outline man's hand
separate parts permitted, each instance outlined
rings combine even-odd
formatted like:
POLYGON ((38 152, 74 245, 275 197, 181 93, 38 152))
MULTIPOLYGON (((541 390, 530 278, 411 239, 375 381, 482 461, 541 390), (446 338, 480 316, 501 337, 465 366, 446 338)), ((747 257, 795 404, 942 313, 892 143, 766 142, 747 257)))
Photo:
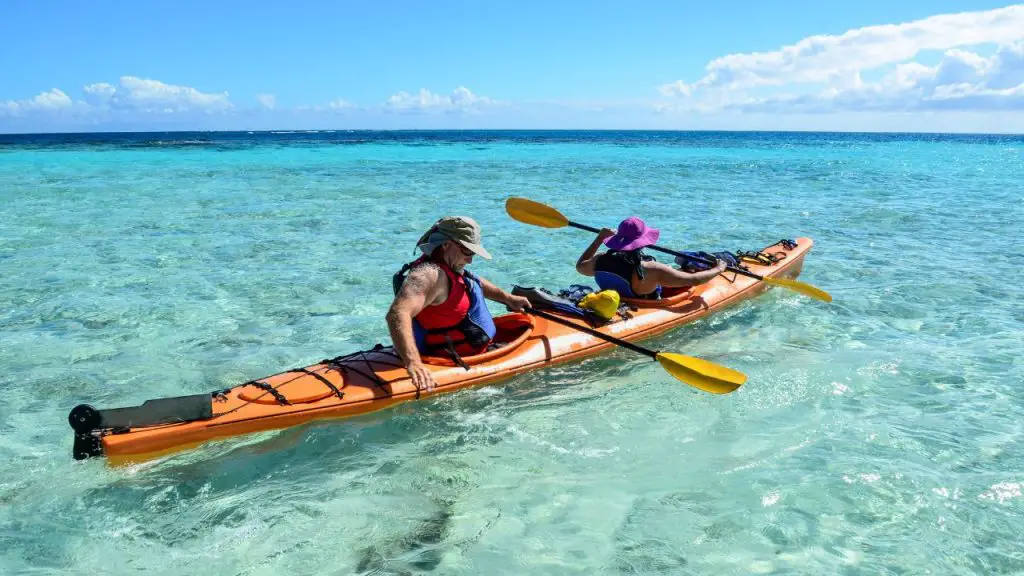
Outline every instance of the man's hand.
POLYGON ((433 391, 437 384, 428 368, 420 361, 416 360, 409 363, 406 367, 411 377, 413 383, 417 390, 433 391))
POLYGON ((514 312, 522 312, 524 308, 529 308, 531 305, 528 299, 524 297, 510 294, 494 285, 482 277, 477 277, 480 282, 483 291, 484 297, 492 301, 498 302, 506 305, 507 309, 514 312))
POLYGON ((523 312, 525 308, 531 308, 531 303, 526 297, 515 295, 509 295, 505 303, 508 310, 515 312, 523 312))

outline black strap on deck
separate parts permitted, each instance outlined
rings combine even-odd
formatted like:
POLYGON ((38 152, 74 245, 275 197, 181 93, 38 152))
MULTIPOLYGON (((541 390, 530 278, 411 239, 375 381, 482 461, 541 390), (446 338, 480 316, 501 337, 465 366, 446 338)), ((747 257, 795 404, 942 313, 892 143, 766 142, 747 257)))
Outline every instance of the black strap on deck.
POLYGON ((344 393, 340 390, 332 383, 322 375, 316 372, 303 368, 295 369, 295 371, 303 372, 312 376, 324 384, 340 399, 344 398, 344 393))
POLYGON ((256 381, 251 381, 246 384, 263 390, 271 394, 277 401, 280 405, 289 405, 291 404, 287 398, 275 389, 275 388, 264 382, 256 381))

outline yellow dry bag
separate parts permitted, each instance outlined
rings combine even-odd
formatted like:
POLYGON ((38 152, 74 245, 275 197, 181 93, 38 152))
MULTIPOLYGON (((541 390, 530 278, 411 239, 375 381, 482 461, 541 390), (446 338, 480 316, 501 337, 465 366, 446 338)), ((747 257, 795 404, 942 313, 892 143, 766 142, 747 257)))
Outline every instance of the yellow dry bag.
POLYGON ((591 310, 605 320, 611 320, 616 314, 620 304, 620 297, 617 291, 613 290, 605 290, 588 294, 580 300, 578 307, 591 310))

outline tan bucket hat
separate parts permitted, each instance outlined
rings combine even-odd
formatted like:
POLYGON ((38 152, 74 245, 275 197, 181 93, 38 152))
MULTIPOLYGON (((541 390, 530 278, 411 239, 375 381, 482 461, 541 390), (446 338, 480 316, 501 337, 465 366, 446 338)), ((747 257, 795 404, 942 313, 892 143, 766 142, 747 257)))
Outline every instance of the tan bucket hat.
POLYGON ((478 255, 486 259, 492 258, 488 251, 482 246, 481 237, 481 227, 474 219, 464 216, 447 216, 440 219, 423 235, 417 243, 417 247, 423 248, 425 253, 429 253, 446 239, 453 240, 478 255))

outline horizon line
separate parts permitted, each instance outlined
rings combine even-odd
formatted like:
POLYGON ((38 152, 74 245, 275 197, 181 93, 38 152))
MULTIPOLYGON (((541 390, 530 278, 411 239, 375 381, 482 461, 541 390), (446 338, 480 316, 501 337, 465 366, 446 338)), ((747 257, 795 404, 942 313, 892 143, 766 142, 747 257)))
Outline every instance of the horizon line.
POLYGON ((637 132, 660 133, 749 133, 844 134, 880 134, 974 136, 1024 136, 1024 132, 988 132, 872 130, 833 130, 787 129, 774 130, 760 129, 717 129, 625 128, 388 128, 294 129, 271 129, 200 130, 194 129, 164 130, 121 130, 54 132, 0 132, 0 137, 11 136, 65 136, 88 135, 167 134, 202 133, 215 134, 245 133, 250 134, 314 133, 397 132, 459 132, 463 133, 480 132, 637 132))

